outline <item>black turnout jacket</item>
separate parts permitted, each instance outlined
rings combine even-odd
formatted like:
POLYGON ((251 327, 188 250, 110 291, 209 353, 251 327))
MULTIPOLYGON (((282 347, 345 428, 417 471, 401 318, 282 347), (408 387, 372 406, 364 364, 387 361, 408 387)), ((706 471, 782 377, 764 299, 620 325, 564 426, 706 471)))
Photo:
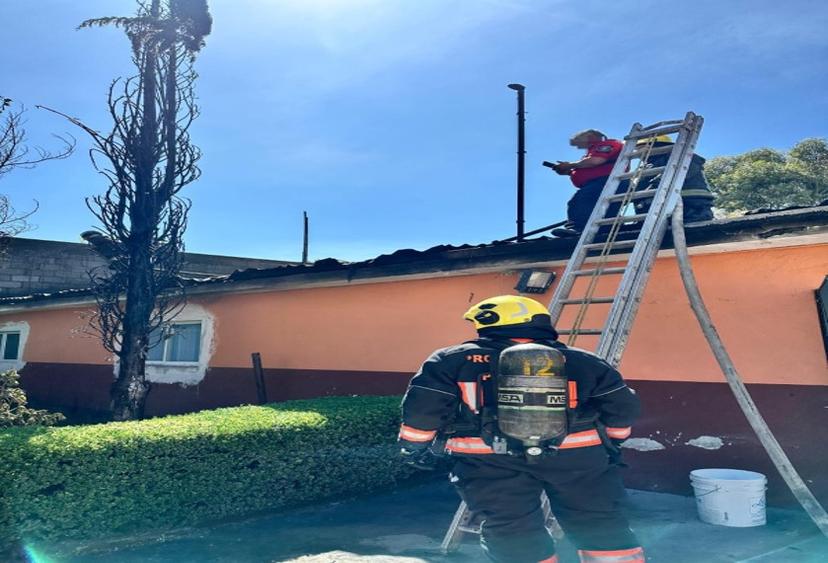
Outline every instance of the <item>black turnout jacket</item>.
MULTIPOLYGON (((519 342, 503 338, 480 338, 466 343, 437 350, 425 361, 410 383, 402 403, 402 423, 400 439, 415 442, 431 442, 440 432, 456 437, 481 437, 481 412, 496 404, 496 385, 491 373, 494 366, 492 359, 496 359, 502 349, 519 342)), ((577 407, 570 412, 568 434, 561 448, 599 445, 595 437, 595 429, 599 426, 605 427, 607 436, 614 440, 623 440, 630 435, 632 424, 638 415, 640 408, 638 397, 625 383, 620 373, 609 364, 592 353, 549 340, 536 340, 537 343, 553 346, 562 352, 566 360, 566 377, 576 382, 578 402, 577 407)), ((478 441, 468 440, 455 440, 455 447, 450 439, 448 450, 452 453, 493 453, 478 441)))

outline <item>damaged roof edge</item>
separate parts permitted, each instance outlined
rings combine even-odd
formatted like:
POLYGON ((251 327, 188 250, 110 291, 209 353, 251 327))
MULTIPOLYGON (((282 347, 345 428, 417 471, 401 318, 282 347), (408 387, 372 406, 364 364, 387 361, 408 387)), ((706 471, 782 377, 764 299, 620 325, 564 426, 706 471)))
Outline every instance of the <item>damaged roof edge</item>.
MULTIPOLYGON (((438 276, 470 275, 512 268, 545 267, 560 265, 569 259, 577 240, 543 237, 520 242, 495 242, 477 245, 450 246, 442 245, 421 251, 405 249, 364 261, 349 263, 328 258, 306 265, 289 265, 272 268, 239 270, 229 275, 200 279, 186 279, 188 295, 230 292, 254 292, 278 289, 309 288, 384 282, 394 280, 432 278, 438 276)), ((711 221, 686 226, 688 245, 698 249, 694 254, 703 253, 700 247, 752 241, 757 242, 825 234, 824 239, 808 237, 810 243, 828 242, 828 206, 822 206, 772 212, 711 221)), ((70 307, 95 302, 90 288, 0 299, 0 312, 34 308, 70 307)), ((660 250, 672 250, 672 240, 668 232, 660 250)), ((789 245, 785 240, 777 241, 789 245)))

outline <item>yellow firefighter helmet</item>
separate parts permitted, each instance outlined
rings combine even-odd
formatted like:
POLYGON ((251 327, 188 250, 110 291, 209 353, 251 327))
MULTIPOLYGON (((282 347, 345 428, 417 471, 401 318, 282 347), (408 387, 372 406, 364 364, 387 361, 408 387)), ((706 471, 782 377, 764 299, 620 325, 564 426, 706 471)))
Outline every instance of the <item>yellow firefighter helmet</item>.
POLYGON ((675 142, 667 135, 659 135, 655 137, 656 138, 651 137, 639 139, 636 143, 636 146, 640 146, 644 145, 648 143, 652 140, 653 143, 671 143, 675 142))
POLYGON ((517 325, 531 323, 535 315, 549 315, 547 308, 536 300, 525 297, 513 295, 502 295, 486 299, 474 305, 466 311, 463 318, 473 322, 477 330, 493 327, 517 325))

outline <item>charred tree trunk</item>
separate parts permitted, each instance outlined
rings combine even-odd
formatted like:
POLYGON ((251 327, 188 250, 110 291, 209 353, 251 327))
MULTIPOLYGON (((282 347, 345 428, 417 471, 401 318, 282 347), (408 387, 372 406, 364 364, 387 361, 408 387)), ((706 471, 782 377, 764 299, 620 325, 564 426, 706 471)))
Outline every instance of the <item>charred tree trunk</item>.
POLYGON ((119 366, 117 378, 113 385, 111 394, 112 400, 111 406, 114 420, 126 420, 143 418, 146 397, 149 391, 149 384, 146 380, 145 372, 146 362, 146 352, 148 348, 148 333, 154 306, 154 296, 151 291, 151 287, 146 278, 146 273, 152 271, 152 266, 147 254, 136 248, 131 257, 133 266, 130 271, 126 296, 122 341, 119 356, 119 366))
MULTIPOLYGON (((156 104, 158 41, 149 41, 145 48, 140 73, 142 114, 143 119, 140 125, 140 138, 134 160, 137 164, 135 171, 135 189, 134 202, 130 210, 131 237, 126 243, 130 265, 126 272, 126 290, 125 313, 122 323, 122 334, 118 374, 111 393, 112 402, 111 406, 114 420, 125 420, 142 418, 149 385, 146 380, 145 370, 149 328, 156 297, 148 277, 152 275, 153 267, 149 251, 152 247, 152 236, 158 222, 153 212, 153 175, 158 159, 158 154, 154 147, 158 138, 158 130, 156 104)), ((160 0, 152 0, 150 15, 153 19, 158 19, 160 14, 160 0)))
POLYGON ((64 114, 94 139, 93 164, 109 181, 107 192, 86 202, 100 222, 99 233, 88 239, 109 261, 108 266, 90 273, 99 309, 90 326, 101 338, 104 347, 118 357, 117 377, 111 389, 111 405, 114 420, 142 418, 149 387, 145 373, 148 350, 160 341, 151 342, 178 313, 184 305, 184 286, 179 276, 189 202, 177 196, 181 189, 198 178, 200 151, 192 145, 187 131, 198 114, 193 87, 196 75, 191 66, 213 24, 206 0, 138 0, 139 12, 134 18, 112 17, 86 21, 80 27, 114 25, 124 29, 132 44, 133 60, 138 70, 137 77, 113 82, 109 94, 109 111, 115 125, 107 136, 64 114), (96 157, 103 157, 108 164, 99 166, 96 157))

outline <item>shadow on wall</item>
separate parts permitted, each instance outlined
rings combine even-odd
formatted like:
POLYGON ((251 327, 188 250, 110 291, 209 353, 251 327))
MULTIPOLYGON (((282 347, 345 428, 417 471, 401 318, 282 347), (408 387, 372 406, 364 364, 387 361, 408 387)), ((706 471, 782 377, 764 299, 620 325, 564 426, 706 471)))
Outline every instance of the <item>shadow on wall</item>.
MULTIPOLYGON (((21 385, 25 390, 32 405, 63 413, 72 423, 87 424, 105 421, 109 419, 109 390, 113 380, 112 367, 103 365, 50 364, 30 362, 21 373, 21 385)), ((332 396, 364 395, 369 396, 399 395, 404 392, 412 374, 397 372, 374 372, 306 370, 264 369, 267 403, 332 396)), ((151 417, 188 413, 202 410, 259 403, 253 368, 209 368, 203 380, 196 385, 153 383, 148 394, 145 415, 151 417)))

